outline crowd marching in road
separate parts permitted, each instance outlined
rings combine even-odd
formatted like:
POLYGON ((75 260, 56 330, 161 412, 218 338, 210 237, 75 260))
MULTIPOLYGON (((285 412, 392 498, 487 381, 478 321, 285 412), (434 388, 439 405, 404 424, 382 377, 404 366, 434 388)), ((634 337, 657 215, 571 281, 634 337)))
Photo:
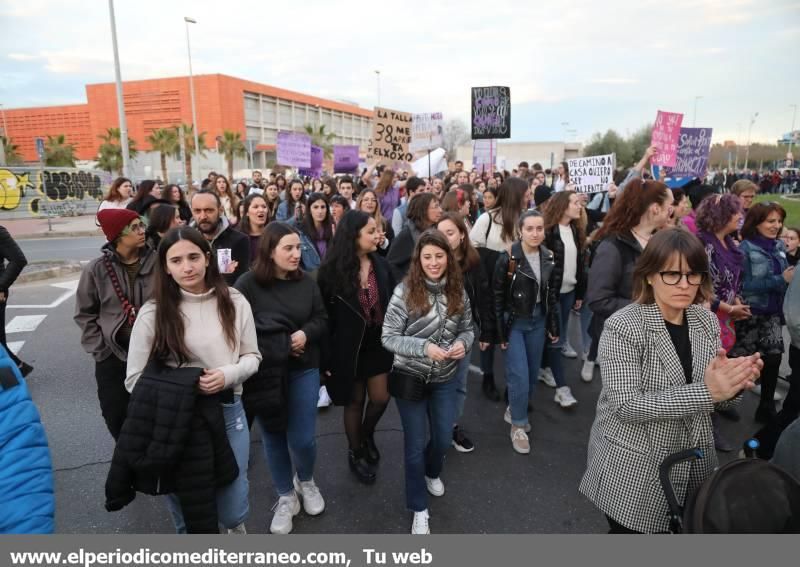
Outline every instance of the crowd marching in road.
MULTIPOLYGON (((670 529, 668 502, 657 479, 659 467, 667 456, 689 448, 702 448, 702 457, 675 467, 670 479, 681 499, 701 485, 718 466, 716 450, 731 451, 735 446, 720 434, 719 416, 738 419, 737 406, 743 392, 760 387, 756 457, 773 461, 799 477, 800 409, 800 284, 794 276, 800 229, 784 225, 786 212, 777 202, 753 203, 756 192, 777 191, 797 181, 716 174, 674 190, 650 176, 648 164, 657 149, 649 148, 638 164, 597 195, 576 192, 566 163, 551 171, 522 161, 514 172, 465 170, 459 161, 438 177, 423 178, 377 165, 357 175, 312 179, 254 172, 252 179, 237 182, 214 173, 187 197, 178 185, 115 179, 96 217, 108 241, 99 257, 84 267, 77 292, 75 320, 82 330, 82 346, 94 359, 100 410, 116 445, 105 489, 107 510, 120 510, 139 492, 163 495, 178 533, 244 533, 249 509, 248 467, 251 429, 257 426, 277 497, 270 532, 287 535, 301 509, 313 517, 327 506, 314 477, 326 467, 316 459, 316 417, 319 406, 342 405, 350 471, 363 484, 378 482, 378 464, 384 457, 373 433, 393 397, 400 415, 404 439, 405 495, 414 534, 430 533, 431 498, 445 494, 445 455, 450 448, 467 454, 477 449, 468 436, 471 417, 463 412, 473 351, 479 351, 483 395, 496 402, 504 397, 509 449, 523 455, 536 450, 538 431, 531 429, 531 399, 540 380, 553 389, 553 402, 566 411, 577 404, 598 404, 588 441, 587 466, 578 489, 606 515, 611 533, 661 533, 670 529), (774 396, 782 357, 788 345, 791 388, 778 413, 774 396), (576 396, 575 385, 600 378, 603 386, 598 401, 576 396), (584 358, 580 375, 569 375, 563 358, 584 358), (783 325, 788 326, 792 344, 783 345, 783 325)), ((0 290, 4 297, 13 277, 0 290)))

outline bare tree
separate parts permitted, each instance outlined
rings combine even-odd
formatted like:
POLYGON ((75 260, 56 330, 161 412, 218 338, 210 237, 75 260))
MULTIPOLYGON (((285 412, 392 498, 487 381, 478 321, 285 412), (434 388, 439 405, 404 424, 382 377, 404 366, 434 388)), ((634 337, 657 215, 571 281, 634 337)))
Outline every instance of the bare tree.
POLYGON ((470 140, 470 133, 466 124, 462 120, 452 119, 445 123, 442 134, 443 142, 443 147, 446 152, 446 156, 448 161, 454 160, 456 156, 456 149, 470 140))

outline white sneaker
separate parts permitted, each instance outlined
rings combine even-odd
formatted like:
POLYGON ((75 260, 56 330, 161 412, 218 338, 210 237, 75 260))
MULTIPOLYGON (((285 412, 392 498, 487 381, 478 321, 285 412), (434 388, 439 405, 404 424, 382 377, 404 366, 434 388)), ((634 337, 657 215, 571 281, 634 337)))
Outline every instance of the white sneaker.
POLYGON ((274 534, 283 535, 291 533, 293 526, 292 518, 300 512, 301 508, 300 502, 295 491, 291 495, 281 496, 276 504, 273 508, 274 514, 270 527, 270 532, 274 534))
POLYGON ((231 529, 226 529, 228 535, 246 535, 247 533, 246 528, 244 523, 241 523, 231 529))
POLYGON ((548 368, 543 368, 539 370, 538 380, 542 382, 546 385, 552 388, 556 388, 557 386, 552 371, 548 368))
POLYGON ((562 355, 567 358, 573 359, 577 358, 578 354, 574 349, 569 342, 566 342, 562 349, 562 355))
POLYGON ((581 372, 581 378, 584 382, 588 383, 592 381, 594 373, 595 364, 596 363, 585 359, 581 372))
POLYGON ((300 482, 296 474, 293 480, 295 491, 302 500, 303 508, 308 515, 315 516, 323 512, 325 508, 325 502, 318 488, 313 479, 312 480, 300 482))
MULTIPOLYGON (((513 425, 511 416, 510 407, 507 407, 504 414, 504 421, 510 425, 513 425)), ((527 433, 531 431, 531 427, 530 423, 526 423, 524 427, 524 431, 527 433)))
POLYGON ((332 405, 332 400, 329 395, 326 386, 322 385, 319 390, 319 394, 317 406, 319 408, 323 408, 328 407, 332 405))
POLYGON ((556 389, 554 401, 559 404, 563 408, 568 408, 573 406, 578 403, 572 394, 570 389, 568 386, 564 386, 556 389))
POLYGON ((512 424, 510 435, 514 451, 520 454, 530 454, 530 444, 528 436, 522 427, 514 426, 512 424))
POLYGON ((427 509, 420 512, 415 512, 412 524, 411 535, 430 535, 429 520, 429 515, 427 509))
POLYGON ((443 483, 440 478, 430 478, 425 475, 425 480, 427 489, 429 493, 433 496, 443 496, 445 492, 445 488, 443 483))

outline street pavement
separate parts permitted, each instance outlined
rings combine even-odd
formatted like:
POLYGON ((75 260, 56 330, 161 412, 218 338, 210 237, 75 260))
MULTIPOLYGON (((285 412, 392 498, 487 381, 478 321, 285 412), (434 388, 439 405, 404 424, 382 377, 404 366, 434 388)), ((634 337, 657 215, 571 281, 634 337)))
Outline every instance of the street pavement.
MULTIPOLYGON (((472 373, 462 426, 477 446, 472 454, 449 453, 442 477, 447 489, 444 497, 430 499, 432 533, 600 533, 608 530, 604 517, 576 490, 585 466, 587 440, 600 387, 599 370, 590 385, 579 379, 580 360, 568 360, 568 382, 580 404, 567 412, 553 402, 554 391, 541 384, 537 388, 532 416, 531 455, 514 454, 509 439, 509 427, 503 420, 504 403, 490 403, 481 395, 479 374, 472 373)), ((32 395, 40 410, 48 436, 55 471, 58 533, 171 533, 172 526, 163 497, 137 496, 133 503, 120 512, 110 513, 104 509, 104 486, 114 445, 100 414, 91 358, 81 349, 79 330, 73 321, 75 278, 13 287, 6 317, 9 340, 36 369, 28 378, 32 395)), ((341 407, 320 410, 317 428, 318 455, 314 476, 328 505, 325 512, 315 519, 302 513, 294 520, 295 533, 408 533, 412 515, 405 510, 402 431, 396 405, 392 402, 378 429, 376 440, 382 454, 377 483, 371 487, 359 484, 349 473, 341 407)), ((275 496, 258 435, 253 432, 249 475, 251 512, 246 525, 250 533, 268 533, 275 496)), ((752 419, 757 397, 746 393, 742 409, 742 422, 723 422, 725 435, 739 443, 755 430, 752 419)), ((497 357, 499 386, 502 390, 501 357, 497 357)), ((733 458, 731 454, 721 456, 722 460, 733 458)))
POLYGON ((88 237, 43 238, 31 239, 21 239, 17 241, 29 263, 50 261, 59 262, 77 262, 89 260, 99 256, 101 247, 106 243, 106 239, 101 236, 88 237))

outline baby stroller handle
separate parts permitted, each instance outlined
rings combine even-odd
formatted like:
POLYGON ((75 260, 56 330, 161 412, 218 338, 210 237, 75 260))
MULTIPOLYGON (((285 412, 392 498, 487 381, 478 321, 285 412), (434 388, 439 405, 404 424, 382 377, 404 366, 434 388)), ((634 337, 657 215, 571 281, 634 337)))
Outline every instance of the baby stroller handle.
POLYGON ((659 479, 667 501, 670 511, 670 522, 673 533, 680 533, 682 526, 683 511, 681 506, 678 502, 674 489, 669 478, 669 474, 672 468, 676 465, 683 462, 698 459, 703 457, 703 450, 699 448, 691 448, 670 455, 666 457, 659 467, 659 479))

